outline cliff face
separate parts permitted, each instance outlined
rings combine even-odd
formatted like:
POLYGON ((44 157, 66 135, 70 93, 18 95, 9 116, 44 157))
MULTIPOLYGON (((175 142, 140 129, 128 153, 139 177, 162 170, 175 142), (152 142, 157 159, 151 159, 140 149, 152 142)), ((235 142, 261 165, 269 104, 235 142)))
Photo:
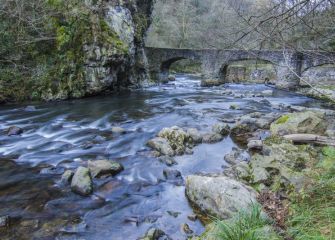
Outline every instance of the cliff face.
POLYGON ((90 95, 112 90, 116 90, 120 88, 139 85, 147 77, 145 67, 144 44, 143 38, 146 31, 150 24, 150 16, 153 4, 153 0, 124 1, 120 0, 114 0, 96 5, 90 3, 92 7, 97 7, 102 14, 103 20, 109 30, 115 34, 114 39, 114 44, 104 41, 94 41, 84 46, 85 52, 85 77, 86 87, 85 95, 90 95))
POLYGON ((144 35, 150 24, 151 11, 154 0, 54 0, 46 1, 33 0, 29 1, 20 1, 19 13, 10 4, 6 5, 0 15, 0 50, 1 56, 0 63, 0 102, 35 100, 48 100, 78 98, 116 90, 133 85, 139 85, 146 77, 143 44, 144 35), (21 18, 29 22, 34 22, 36 25, 21 24, 21 18))

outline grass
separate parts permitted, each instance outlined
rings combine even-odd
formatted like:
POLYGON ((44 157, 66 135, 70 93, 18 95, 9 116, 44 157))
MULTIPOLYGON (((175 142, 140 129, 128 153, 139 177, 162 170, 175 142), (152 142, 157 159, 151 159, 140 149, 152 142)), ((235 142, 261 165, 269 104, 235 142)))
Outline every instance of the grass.
POLYGON ((312 170, 309 174, 311 175, 312 181, 304 190, 292 197, 291 211, 291 215, 288 221, 288 233, 296 240, 330 240, 335 239, 335 169, 334 165, 335 161, 335 148, 331 147, 326 147, 322 149, 322 159, 319 165, 312 170))
POLYGON ((250 211, 242 211, 236 215, 233 219, 225 221, 216 220, 213 230, 209 231, 205 235, 202 239, 229 240, 252 240, 279 239, 277 238, 269 238, 270 235, 264 234, 263 228, 271 225, 271 221, 264 215, 262 213, 261 206, 258 204, 254 204, 250 211))

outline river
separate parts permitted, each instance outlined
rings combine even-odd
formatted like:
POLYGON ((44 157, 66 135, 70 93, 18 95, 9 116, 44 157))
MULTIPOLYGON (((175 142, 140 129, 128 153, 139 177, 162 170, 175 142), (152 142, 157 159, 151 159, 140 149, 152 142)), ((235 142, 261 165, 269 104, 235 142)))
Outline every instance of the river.
MULTIPOLYGON (((180 226, 186 222, 197 235, 205 229, 199 220, 193 222, 187 218, 193 212, 184 194, 185 188, 164 179, 163 170, 169 167, 157 160, 146 146, 146 142, 157 134, 162 128, 177 125, 181 127, 194 127, 203 132, 207 131, 219 120, 229 120, 250 112, 280 112, 280 104, 319 107, 320 103, 312 99, 283 91, 275 90, 271 97, 254 97, 263 91, 272 89, 263 85, 228 85, 210 88, 200 88, 200 78, 188 75, 178 75, 175 82, 146 89, 109 96, 59 102, 37 104, 28 108, 24 105, 9 105, 0 107, 0 216, 9 215, 11 219, 11 226, 6 230, 0 230, 0 239, 70 239, 93 239, 134 240, 142 236, 152 226, 162 229, 173 239, 187 239, 180 226), (60 178, 65 169, 74 169, 92 159, 111 159, 124 164, 125 170, 115 177, 94 180, 94 194, 90 197, 81 197, 71 192, 70 187, 60 184, 60 178), (7 136, 4 130, 13 125, 23 128, 25 132, 19 136, 7 136), (112 126, 119 126, 127 130, 126 134, 116 135, 111 132, 112 126), (231 109, 231 105, 238 106, 238 109, 231 109), (227 90, 235 94, 227 96, 227 90), (241 98, 246 92, 249 97, 241 98)), ((201 144, 194 148, 193 154, 175 157, 178 164, 170 168, 180 170, 183 177, 195 173, 217 173, 222 171, 226 164, 223 158, 234 147, 238 147, 229 136, 217 144, 201 144)))

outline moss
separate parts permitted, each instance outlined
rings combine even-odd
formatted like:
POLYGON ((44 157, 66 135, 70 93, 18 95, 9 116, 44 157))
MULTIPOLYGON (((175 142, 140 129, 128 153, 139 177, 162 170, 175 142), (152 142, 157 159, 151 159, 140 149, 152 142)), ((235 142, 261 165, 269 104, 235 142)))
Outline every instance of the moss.
POLYGON ((286 123, 289 119, 289 116, 288 115, 284 115, 282 116, 274 123, 278 124, 282 124, 286 123))
POLYGON ((272 135, 268 137, 264 140, 264 144, 270 146, 274 144, 290 143, 291 142, 279 136, 275 135, 272 135))

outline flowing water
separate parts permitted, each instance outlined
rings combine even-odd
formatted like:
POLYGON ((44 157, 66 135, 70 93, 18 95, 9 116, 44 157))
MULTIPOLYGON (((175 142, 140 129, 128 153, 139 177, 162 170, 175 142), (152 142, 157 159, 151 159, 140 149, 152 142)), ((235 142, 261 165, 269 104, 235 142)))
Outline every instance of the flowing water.
MULTIPOLYGON (((191 222, 187 217, 193 212, 185 196, 185 187, 164 180, 163 171, 167 166, 157 160, 146 146, 146 142, 157 134, 162 128, 177 125, 181 127, 194 127, 203 132, 208 131, 217 120, 230 119, 255 111, 266 112, 278 111, 279 104, 319 106, 319 103, 308 98, 286 92, 275 90, 273 96, 265 98, 272 104, 265 103, 262 97, 252 97, 269 88, 263 85, 229 85, 211 88, 200 88, 200 79, 186 75, 178 75, 176 82, 139 91, 111 96, 34 105, 34 107, 18 106, 1 106, 0 114, 0 216, 9 215, 11 219, 11 226, 5 230, 0 230, 0 239, 114 239, 125 239, 134 240, 144 235, 148 228, 154 226, 163 230, 173 239, 187 239, 181 228, 182 223, 187 223, 196 234, 200 234, 204 229, 200 221, 191 222), (69 186, 60 185, 61 175, 65 169, 74 169, 88 161, 86 160, 107 159, 118 161, 124 165, 125 170, 115 177, 94 180, 94 195, 85 198, 72 193, 69 186), (14 125, 25 129, 22 135, 8 137, 5 132, 7 128, 14 125), (127 130, 126 134, 118 135, 111 132, 112 126, 121 126, 127 130), (239 110, 230 109, 230 105, 239 105, 239 110), (243 98, 238 94, 248 93, 249 97, 243 98), (227 95, 227 88, 236 95, 227 95)), ((194 173, 204 173, 221 172, 226 164, 222 158, 236 145, 229 136, 217 144, 202 144, 194 148, 194 154, 175 157, 178 164, 170 168, 179 170, 184 177, 194 173)))

